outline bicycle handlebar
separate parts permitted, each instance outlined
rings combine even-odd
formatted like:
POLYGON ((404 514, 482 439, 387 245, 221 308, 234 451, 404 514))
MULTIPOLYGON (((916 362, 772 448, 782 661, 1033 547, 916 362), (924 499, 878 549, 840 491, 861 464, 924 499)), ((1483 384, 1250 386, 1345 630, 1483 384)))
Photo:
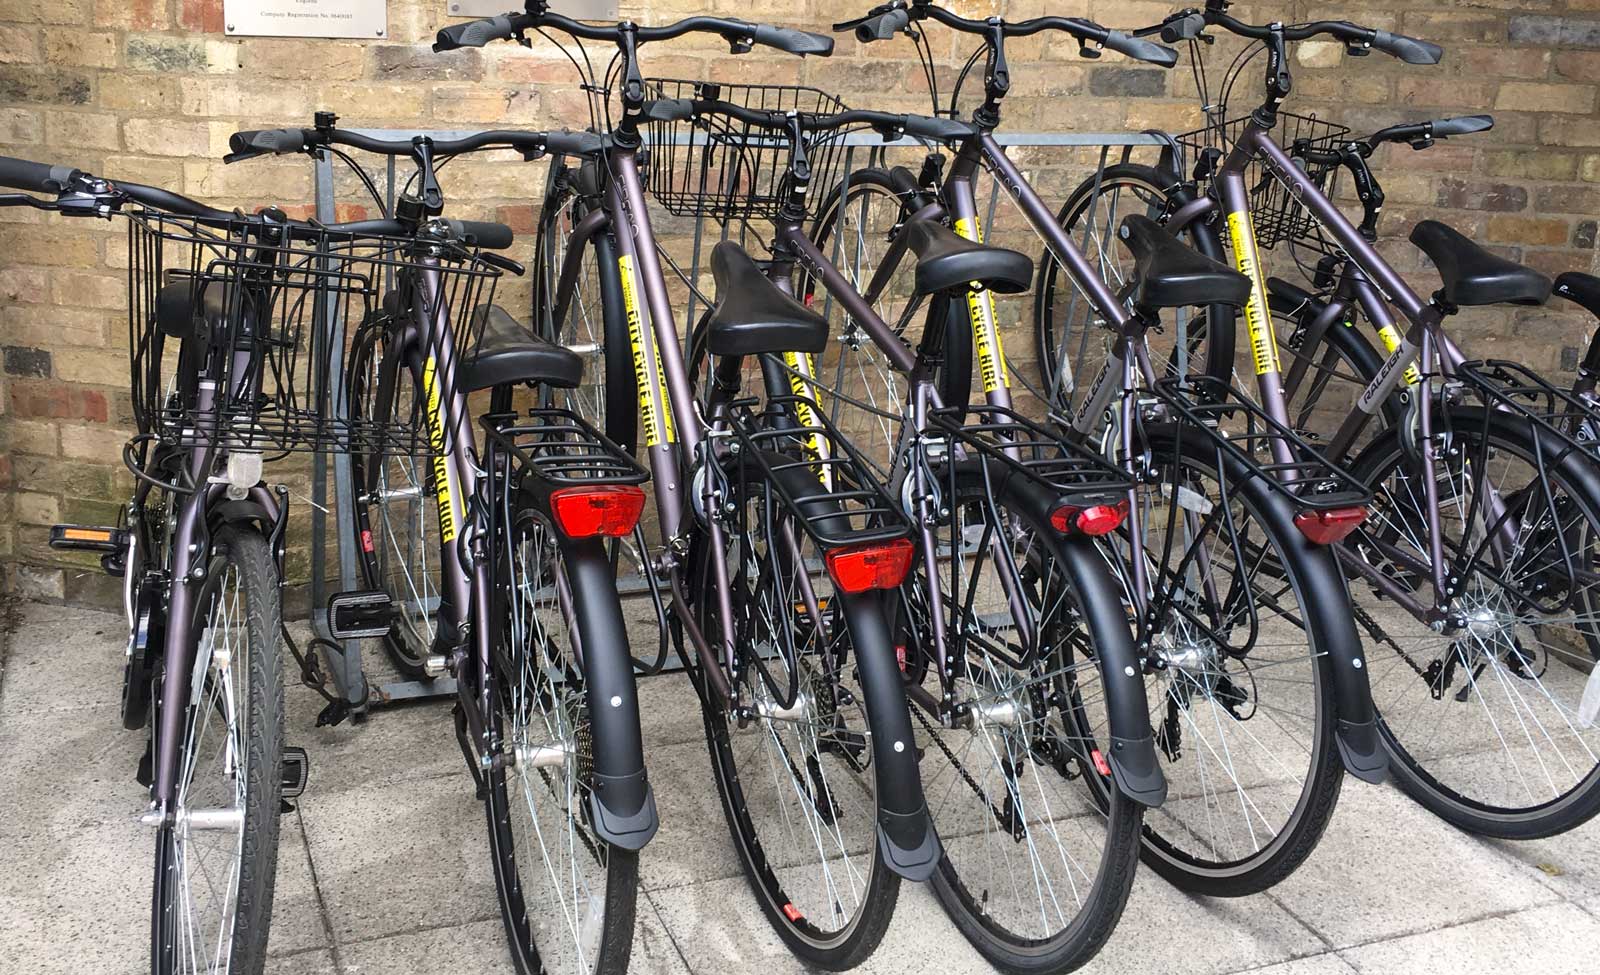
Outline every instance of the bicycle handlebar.
POLYGON ((1068 33, 1082 41, 1093 42, 1138 60, 1166 67, 1175 65, 1178 55, 1175 50, 1081 18, 1045 16, 1017 22, 1008 22, 995 18, 988 20, 969 19, 921 0, 908 7, 905 0, 895 1, 875 8, 863 18, 833 25, 836 31, 853 30, 858 40, 864 43, 886 39, 907 27, 912 20, 929 18, 963 33, 988 35, 997 30, 1003 37, 1022 37, 1053 30, 1068 33))
POLYGON ((541 14, 513 13, 447 26, 437 33, 433 51, 438 52, 467 47, 481 47, 495 40, 511 39, 532 28, 549 27, 581 39, 620 41, 625 32, 631 32, 638 43, 666 40, 696 32, 720 34, 737 54, 756 44, 803 56, 812 54, 827 56, 833 52, 833 38, 800 30, 715 17, 695 16, 664 27, 639 27, 630 23, 605 26, 586 24, 559 14, 546 12, 541 14))
POLYGON ((1200 36, 1206 26, 1215 26, 1247 39, 1265 40, 1278 28, 1286 40, 1297 41, 1320 35, 1331 36, 1353 46, 1376 49, 1411 64, 1438 64, 1444 53, 1441 47, 1430 42, 1380 29, 1364 27, 1347 21, 1323 21, 1294 25, 1249 25, 1215 8, 1209 7, 1203 11, 1191 8, 1169 16, 1159 24, 1134 31, 1135 36, 1158 33, 1164 41, 1190 40, 1200 36))
MULTIPOLYGON (((300 152, 323 145, 338 144, 386 155, 410 155, 416 146, 417 137, 401 140, 383 140, 340 129, 280 129, 276 130, 248 130, 237 132, 230 136, 231 161, 265 153, 284 154, 300 152)), ((450 156, 491 148, 511 148, 526 152, 532 152, 580 155, 598 152, 604 146, 601 137, 593 133, 568 131, 530 132, 510 130, 494 130, 474 134, 461 139, 432 141, 431 147, 435 156, 450 156)))

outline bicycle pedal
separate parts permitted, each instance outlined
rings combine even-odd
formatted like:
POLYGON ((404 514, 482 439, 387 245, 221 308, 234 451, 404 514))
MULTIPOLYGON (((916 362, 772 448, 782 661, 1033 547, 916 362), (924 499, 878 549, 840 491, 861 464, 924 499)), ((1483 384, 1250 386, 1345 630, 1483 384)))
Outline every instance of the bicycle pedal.
POLYGON ((52 526, 48 543, 53 550, 90 551, 105 553, 119 553, 125 550, 126 544, 125 532, 119 528, 63 524, 52 526))
POLYGON ((394 612, 391 598, 388 593, 378 590, 338 592, 329 598, 327 615, 330 634, 337 640, 384 637, 391 632, 394 612))
POLYGON ((282 789, 282 797, 287 800, 299 797, 304 791, 309 777, 309 756, 303 747, 285 746, 283 750, 282 789))

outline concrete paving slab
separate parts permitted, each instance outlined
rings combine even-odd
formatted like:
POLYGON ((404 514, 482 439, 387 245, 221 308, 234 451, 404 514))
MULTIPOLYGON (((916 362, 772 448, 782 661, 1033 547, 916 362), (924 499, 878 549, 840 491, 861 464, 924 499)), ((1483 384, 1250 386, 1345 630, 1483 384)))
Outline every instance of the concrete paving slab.
POLYGON ((115 705, 120 701, 126 632, 121 616, 77 608, 30 603, 21 605, 21 623, 6 647, 6 676, 0 707, 8 713, 115 705))
POLYGON ((1473 838, 1450 829, 1391 787, 1366 785, 1347 779, 1335 817, 1314 854, 1299 870, 1267 894, 1337 948, 1429 930, 1551 902, 1558 895, 1473 838))
POLYGON ((324 949, 299 952, 295 954, 268 957, 264 969, 264 975, 340 975, 338 967, 330 951, 324 949))
POLYGON ((1592 820, 1578 828, 1557 836, 1533 841, 1510 841, 1487 839, 1481 841, 1528 868, 1529 875, 1571 899, 1577 900, 1600 895, 1600 820, 1592 820))
POLYGON ((269 955, 289 955, 329 947, 328 927, 316 888, 302 822, 298 812, 290 812, 281 817, 277 877, 274 898, 273 920, 269 936, 269 955))
POLYGON ((133 778, 145 745, 145 734, 124 729, 116 705, 100 704, 69 710, 13 710, 7 705, 0 709, 0 781, 8 784, 0 793, 0 821, 5 832, 13 836, 30 836, 46 832, 63 833, 101 823, 131 820, 148 806, 148 791, 133 778))
POLYGON ((1237 975, 1320 975, 1357 975, 1357 970, 1333 952, 1300 958, 1278 964, 1244 970, 1237 975))
POLYGON ((703 749, 705 738, 699 700, 687 676, 680 672, 638 678, 639 702, 644 739, 653 748, 657 746, 694 742, 701 743, 703 749))
POLYGON ((66 832, 35 832, 22 839, 0 827, 0 849, 4 849, 4 867, 0 875, 0 971, 49 975, 86 972, 129 973, 148 971, 151 890, 154 842, 152 831, 130 819, 66 832))
POLYGON ((739 876, 740 870, 713 776, 709 756, 702 737, 701 741, 647 748, 646 760, 661 824, 660 830, 641 854, 641 882, 647 891, 739 876))
POLYGON ((458 773, 464 778, 469 774, 456 740, 449 703, 438 701, 425 701, 380 709, 359 723, 344 722, 336 726, 317 728, 315 722, 326 701, 305 687, 287 687, 287 742, 308 750, 311 763, 309 789, 320 794, 416 778, 446 776, 458 773))
POLYGON ((1571 904, 1557 904, 1353 948, 1341 953, 1364 975, 1434 971, 1493 972, 1502 975, 1577 975, 1594 972, 1594 948, 1600 944, 1600 921, 1571 904))
POLYGON ((313 796, 300 807, 311 858, 336 941, 340 944, 498 916, 482 806, 474 797, 469 776, 464 769, 459 776, 405 781, 313 796))

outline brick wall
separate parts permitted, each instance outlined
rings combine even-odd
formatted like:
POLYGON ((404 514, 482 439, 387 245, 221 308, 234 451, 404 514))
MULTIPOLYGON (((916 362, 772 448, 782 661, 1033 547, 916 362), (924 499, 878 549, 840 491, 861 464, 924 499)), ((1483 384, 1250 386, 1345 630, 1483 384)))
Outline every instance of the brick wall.
MULTIPOLYGON (((221 166, 227 136, 237 128, 308 124, 313 109, 334 108, 352 125, 452 128, 583 124, 582 99, 560 54, 544 44, 432 56, 426 45, 445 18, 446 0, 389 0, 388 37, 377 41, 226 39, 219 0, 0 0, 0 153, 74 165, 111 176, 166 186, 220 205, 308 204, 311 169, 301 157, 221 166)), ((1414 220, 1438 216, 1497 249, 1549 271, 1595 267, 1596 216, 1600 216, 1600 0, 1367 0, 1331 5, 1302 2, 1240 5, 1245 20, 1342 18, 1425 37, 1446 46, 1446 63, 1434 68, 1407 66, 1380 55, 1351 60, 1338 44, 1306 44, 1297 51, 1295 106, 1365 129, 1406 119, 1492 110, 1498 123, 1493 133, 1439 145, 1425 154, 1391 146, 1377 162, 1389 195, 1384 252, 1424 288, 1429 274, 1402 235, 1414 220)), ((88 560, 55 558, 45 546, 46 526, 58 520, 104 522, 128 494, 130 478, 115 460, 129 424, 122 238, 108 225, 0 208, 0 555, 6 587, 39 598, 105 602, 114 594, 88 560)), ((1186 129, 1198 118, 1186 59, 1170 73, 1108 57, 1085 62, 1067 37, 1040 36, 1012 44, 1014 93, 1007 105, 1012 130, 1186 129)), ((650 74, 813 85, 837 91, 852 105, 926 111, 921 72, 904 40, 863 50, 845 36, 834 59, 802 61, 771 53, 731 58, 719 41, 692 38, 646 49, 650 74)), ((1474 351, 1515 356, 1552 372, 1572 367, 1589 324, 1562 309, 1532 309, 1512 315, 1496 310, 1463 316, 1459 332, 1474 351)), ((509 159, 454 164, 444 184, 457 216, 491 216, 531 231, 543 171, 509 159)), ((624 12, 646 23, 707 11, 816 27, 859 14, 868 0, 648 0, 623 3, 624 12)), ((1152 22, 1174 7, 1142 0, 1023 0, 1013 3, 966 0, 954 5, 968 15, 1085 15, 1122 27, 1152 22)), ((1083 173, 1084 154, 1036 152, 1018 156, 1048 195, 1058 196, 1083 173)), ((935 26, 929 29, 947 83, 966 54, 965 41, 935 26)), ((1007 348, 1018 359, 1031 357, 1030 340, 1019 333, 1007 348)), ((287 478, 299 496, 308 494, 305 473, 291 468, 287 478)), ((361 211, 353 186, 341 187, 350 218, 361 211)), ((1213 73, 1226 64, 1227 43, 1210 55, 1213 73)), ((1005 316, 1020 319, 1027 305, 1013 300, 1005 316)), ((306 559, 297 555, 292 575, 304 578, 306 559)))

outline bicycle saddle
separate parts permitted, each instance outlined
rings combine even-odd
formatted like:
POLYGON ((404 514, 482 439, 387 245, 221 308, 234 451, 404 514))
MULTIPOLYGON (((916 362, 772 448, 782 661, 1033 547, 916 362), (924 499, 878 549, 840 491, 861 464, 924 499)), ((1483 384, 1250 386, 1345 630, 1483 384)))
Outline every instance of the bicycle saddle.
POLYGON ((918 294, 926 295, 948 290, 966 291, 974 282, 998 293, 1011 294, 1027 291, 1032 283, 1033 264, 1030 258, 1012 250, 985 245, 965 239, 941 223, 928 219, 912 221, 905 229, 908 244, 918 258, 915 270, 915 287, 918 294))
POLYGON ((819 354, 825 348, 829 328, 827 320, 779 288, 737 243, 722 240, 712 249, 711 266, 717 290, 717 301, 709 316, 707 346, 711 354, 722 356, 743 356, 793 351, 819 354))
POLYGON ((1465 306, 1510 303, 1526 305, 1541 305, 1549 298, 1552 284, 1546 276, 1517 263, 1494 255, 1443 223, 1427 219, 1415 225, 1409 237, 1410 241, 1421 249, 1437 267, 1442 281, 1441 295, 1450 305, 1465 306))
POLYGON ((1134 307, 1148 309, 1171 308, 1200 304, 1223 304, 1241 306, 1247 302, 1251 289, 1250 279, 1183 244, 1151 219, 1138 213, 1125 216, 1120 225, 1119 236, 1134 256, 1135 266, 1131 281, 1134 307))
POLYGON ((1594 315, 1600 318, 1600 278, 1590 275, 1577 272, 1565 272, 1555 279, 1553 293, 1576 303, 1594 315))
POLYGON ((532 382, 565 388, 577 387, 582 377, 583 363, 578 354, 540 339, 497 304, 477 307, 470 318, 474 330, 481 329, 481 336, 473 353, 464 359, 459 375, 463 392, 471 392, 505 384, 532 382))

